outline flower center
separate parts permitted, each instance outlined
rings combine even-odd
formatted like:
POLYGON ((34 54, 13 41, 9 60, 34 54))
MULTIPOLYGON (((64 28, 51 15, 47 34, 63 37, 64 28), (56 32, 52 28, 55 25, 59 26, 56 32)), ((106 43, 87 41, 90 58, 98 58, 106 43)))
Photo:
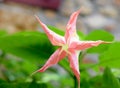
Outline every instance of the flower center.
POLYGON ((68 54, 71 54, 68 49, 69 48, 68 44, 64 44, 62 47, 62 51, 64 51, 68 54))
POLYGON ((62 46, 62 49, 66 51, 68 50, 68 44, 66 44, 62 46))

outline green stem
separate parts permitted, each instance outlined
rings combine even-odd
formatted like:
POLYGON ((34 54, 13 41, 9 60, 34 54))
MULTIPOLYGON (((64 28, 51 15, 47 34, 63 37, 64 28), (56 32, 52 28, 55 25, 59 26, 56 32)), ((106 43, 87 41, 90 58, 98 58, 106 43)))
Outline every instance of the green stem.
POLYGON ((76 77, 74 75, 74 88, 78 88, 78 83, 76 77))
POLYGON ((80 88, 80 81, 79 83, 77 79, 75 75, 74 77, 74 88, 80 88))

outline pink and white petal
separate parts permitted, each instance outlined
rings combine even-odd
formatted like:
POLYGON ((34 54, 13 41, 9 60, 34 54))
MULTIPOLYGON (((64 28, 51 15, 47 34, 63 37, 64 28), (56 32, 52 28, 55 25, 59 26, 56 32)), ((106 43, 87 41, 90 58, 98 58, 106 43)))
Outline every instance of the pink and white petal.
POLYGON ((80 82, 80 75, 79 68, 78 55, 79 52, 72 51, 71 54, 68 55, 68 59, 70 64, 70 68, 71 68, 78 81, 79 84, 80 82))
POLYGON ((56 64, 62 59, 66 56, 66 52, 60 50, 62 49, 60 48, 56 50, 50 57, 43 67, 38 70, 37 72, 43 72, 48 68, 56 64))
POLYGON ((66 27, 66 31, 65 38, 67 42, 71 36, 76 36, 76 21, 78 16, 81 11, 81 9, 79 9, 79 10, 75 12, 70 16, 70 20, 69 20, 67 25, 66 27))
POLYGON ((69 38, 67 42, 69 46, 74 42, 80 41, 79 40, 79 36, 77 35, 75 36, 73 36, 69 38))
POLYGON ((100 40, 96 41, 82 41, 72 42, 70 46, 70 48, 74 48, 76 50, 82 50, 93 47, 93 46, 97 46, 101 44, 104 44, 109 43, 111 42, 107 42, 100 40))
POLYGON ((36 18, 39 22, 42 28, 47 35, 49 39, 53 45, 61 46, 61 45, 65 44, 65 40, 64 37, 57 34, 49 29, 45 24, 41 22, 38 16, 35 16, 36 18))

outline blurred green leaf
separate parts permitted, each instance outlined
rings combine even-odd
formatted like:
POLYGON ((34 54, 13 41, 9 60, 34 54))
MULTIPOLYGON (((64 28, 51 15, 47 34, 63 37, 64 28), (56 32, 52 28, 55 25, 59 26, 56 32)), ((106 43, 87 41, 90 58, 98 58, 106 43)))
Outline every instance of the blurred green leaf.
POLYGON ((114 76, 108 67, 106 67, 104 71, 103 78, 104 87, 102 88, 120 88, 120 84, 118 80, 116 80, 118 79, 114 77, 114 76))
POLYGON ((13 35, 8 35, 0 37, 0 49, 1 49, 6 52, 9 53, 10 53, 17 56, 21 58, 30 59, 33 61, 35 61, 37 58, 37 62, 38 60, 41 61, 41 57, 43 59, 47 59, 51 54, 54 50, 54 49, 45 35, 45 34, 38 32, 19 32, 21 33, 11 34, 13 35), (49 49, 49 53, 48 51, 49 49))
POLYGON ((85 38, 85 34, 78 30, 77 33, 79 37, 80 40, 84 40, 85 38))
MULTIPOLYGON (((85 37, 85 40, 91 40, 95 41, 98 40, 109 41, 113 41, 114 38, 113 35, 105 31, 101 30, 95 30, 91 32, 85 37)), ((96 47, 91 48, 86 51, 89 53, 101 53, 108 49, 109 45, 110 44, 102 44, 96 47)))
POLYGON ((89 83, 91 87, 89 88, 103 88, 103 83, 104 85, 102 78, 103 77, 98 75, 89 79, 89 83))
POLYGON ((1 79, 0 80, 0 84, 3 83, 5 83, 5 81, 1 79))
POLYGON ((0 84, 0 88, 47 88, 47 85, 43 83, 34 83, 36 82, 28 83, 9 83, 5 82, 0 84))
POLYGON ((81 79, 81 83, 80 88, 91 88, 90 85, 89 81, 87 79, 83 79, 82 81, 81 79))
POLYGON ((120 42, 116 42, 111 44, 110 45, 109 49, 102 54, 100 56, 100 65, 102 66, 106 66, 118 68, 120 67, 120 63, 119 65, 120 61, 120 52, 119 54, 120 46, 120 42))
POLYGON ((5 31, 0 29, 0 36, 3 36, 9 34, 5 31))
POLYGON ((91 32, 86 36, 85 40, 95 40, 93 41, 98 40, 111 41, 113 41, 114 38, 113 35, 108 32, 107 32, 103 30, 95 30, 91 32))

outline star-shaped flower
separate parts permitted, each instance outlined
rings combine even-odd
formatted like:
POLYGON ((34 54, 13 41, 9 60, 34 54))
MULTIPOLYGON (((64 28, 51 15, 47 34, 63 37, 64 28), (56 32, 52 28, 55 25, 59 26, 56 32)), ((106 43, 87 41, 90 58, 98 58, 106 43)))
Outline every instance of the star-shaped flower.
POLYGON ((81 9, 73 13, 72 14, 68 23, 67 23, 65 35, 63 36, 61 36, 52 31, 42 22, 40 20, 36 15, 36 17, 40 24, 42 28, 48 37, 51 43, 56 46, 60 46, 59 47, 50 57, 43 67, 36 71, 39 72, 43 72, 48 68, 56 64, 65 57, 67 56, 68 58, 69 64, 70 62, 70 67, 72 70, 78 81, 79 84, 80 82, 80 76, 79 67, 78 56, 80 51, 94 46, 98 46, 99 44, 108 43, 100 40, 96 41, 80 41, 78 36, 76 32, 76 21, 78 16, 81 11, 81 9))

